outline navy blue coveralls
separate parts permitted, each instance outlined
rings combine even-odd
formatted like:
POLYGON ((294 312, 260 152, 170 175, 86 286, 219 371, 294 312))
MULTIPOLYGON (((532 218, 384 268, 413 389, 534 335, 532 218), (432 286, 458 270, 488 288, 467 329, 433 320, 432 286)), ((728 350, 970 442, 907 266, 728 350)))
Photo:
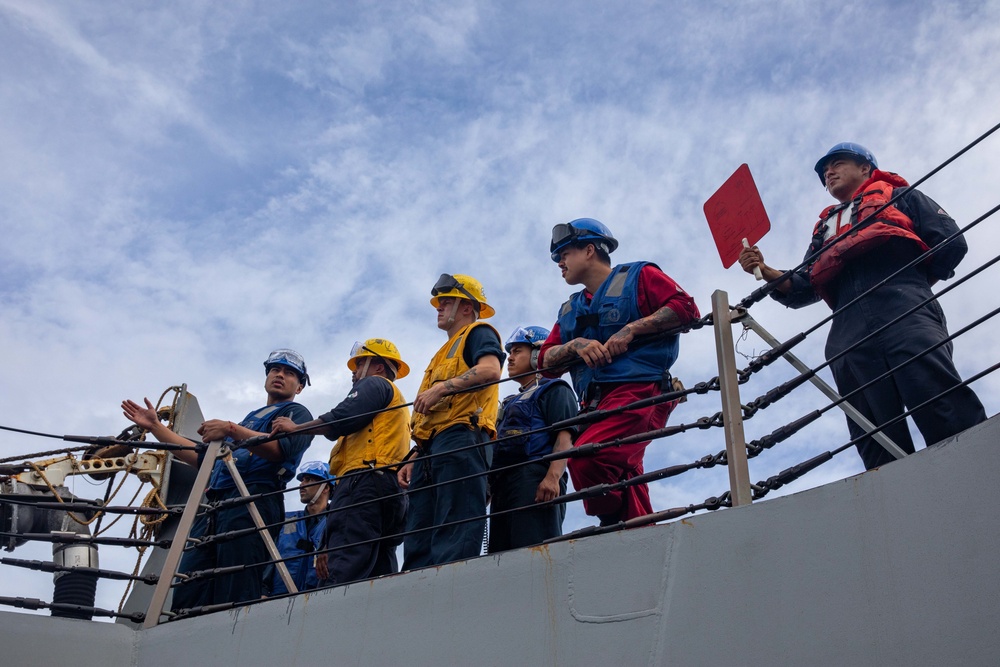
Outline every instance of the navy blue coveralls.
MULTIPOLYGON (((477 444, 487 444, 493 437, 483 428, 457 424, 437 433, 427 445, 425 452, 436 456, 429 459, 420 454, 413 459, 412 480, 408 492, 409 506, 406 518, 406 532, 485 515, 487 488, 486 474, 492 462, 492 446, 470 447, 477 444), (448 451, 449 456, 437 456, 448 451)), ((478 521, 467 521, 407 535, 404 540, 404 570, 437 565, 475 557, 481 554, 486 528, 486 518, 478 521)), ((502 365, 506 357, 496 334, 488 327, 476 327, 470 332, 464 353, 466 366, 473 367, 482 356, 495 355, 502 365)))
MULTIPOLYGON (((961 236, 934 254, 928 262, 909 268, 870 295, 834 316, 826 345, 825 356, 828 360, 932 295, 930 283, 950 278, 969 248, 961 236)), ((845 395, 922 352, 948 336, 944 313, 936 300, 931 302, 830 364, 840 395, 845 395)), ((848 400, 874 424, 879 426, 962 382, 952 360, 952 346, 949 342, 848 400)), ((850 260, 829 286, 835 311, 919 256, 915 244, 902 238, 890 238, 884 245, 850 260)), ((912 415, 927 445, 933 444, 986 420, 985 410, 975 393, 968 386, 959 388, 912 415)), ((956 223, 931 198, 912 189, 893 204, 913 221, 916 234, 931 248, 958 230, 956 223)), ((807 267, 792 275, 792 288, 787 295, 774 291, 771 296, 784 305, 797 309, 820 300, 810 284, 807 267)), ((896 459, 869 436, 856 443, 866 469, 872 469, 896 459)), ((907 453, 914 453, 914 446, 904 419, 882 431, 907 453)), ((848 420, 851 439, 862 436, 865 430, 848 420)))
MULTIPOLYGON (((534 507, 537 488, 548 473, 550 464, 536 459, 552 452, 558 432, 542 432, 520 438, 512 436, 519 432, 535 431, 552 424, 575 417, 578 413, 576 396, 568 384, 561 380, 543 379, 536 385, 504 399, 503 415, 498 426, 498 442, 494 444, 493 471, 490 475, 491 511, 488 552, 492 553, 540 544, 548 539, 561 535, 565 511, 565 504, 534 507), (521 511, 497 515, 493 514, 516 508, 526 508, 521 511)), ((559 481, 560 495, 566 494, 568 474, 564 472, 559 481)), ((577 427, 567 427, 574 435, 577 427)))
MULTIPOLYGON (((321 582, 324 586, 345 583, 399 572, 395 548, 403 541, 395 536, 404 526, 406 503, 394 473, 390 470, 362 468, 337 472, 339 479, 331 494, 323 540, 326 549, 334 549, 326 554, 329 578, 321 582)), ((379 377, 364 377, 354 384, 347 398, 330 411, 318 417, 329 424, 325 437, 334 440, 366 428, 374 419, 373 415, 389 407, 394 394, 389 382, 379 377)))
MULTIPOLYGON (((251 600, 261 598, 263 568, 250 568, 233 574, 196 580, 175 587, 172 607, 175 611, 204 605, 251 600)), ((284 462, 276 463, 250 454, 246 449, 238 450, 232 455, 251 495, 283 489, 296 470, 303 454, 312 440, 312 434, 281 437, 278 442, 285 457, 284 462)), ((259 534, 254 532, 232 540, 212 542, 202 547, 191 547, 184 553, 178 571, 184 573, 228 566, 261 563, 271 559, 259 534)), ((253 528, 254 524, 246 505, 239 505, 214 512, 202 513, 195 520, 190 535, 193 539, 242 529, 253 528)), ((254 431, 267 432, 274 418, 285 415, 297 424, 313 419, 308 410, 298 403, 288 402, 254 410, 239 424, 254 431)), ((223 461, 215 462, 206 497, 211 504, 240 495, 223 461)), ((284 520, 283 496, 276 494, 256 500, 255 504, 265 524, 274 524, 284 520)), ((273 539, 279 530, 276 526, 270 531, 273 539)))

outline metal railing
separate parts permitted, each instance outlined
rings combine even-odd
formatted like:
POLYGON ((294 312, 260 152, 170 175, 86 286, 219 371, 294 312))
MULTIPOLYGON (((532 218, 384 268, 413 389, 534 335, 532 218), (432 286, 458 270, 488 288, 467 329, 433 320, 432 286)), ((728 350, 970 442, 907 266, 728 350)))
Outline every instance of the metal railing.
MULTIPOLYGON (((157 496, 140 506, 108 504, 113 495, 110 480, 104 502, 72 496, 61 483, 66 474, 143 474, 158 489, 165 489, 178 465, 170 461, 171 446, 119 437, 59 436, 0 426, 32 436, 56 437, 83 445, 0 459, 0 543, 9 550, 26 541, 51 542, 62 550, 55 562, 2 558, 1 565, 86 578, 88 582, 104 579, 124 581, 145 591, 137 599, 149 599, 143 609, 111 611, 84 604, 0 596, 0 604, 25 609, 47 609, 64 616, 121 618, 148 628, 163 622, 253 604, 260 600, 232 601, 194 609, 167 610, 172 588, 233 573, 234 567, 178 573, 183 552, 256 533, 265 542, 270 557, 267 561, 242 565, 238 569, 261 569, 274 564, 291 596, 298 593, 284 562, 301 556, 282 557, 269 533, 299 519, 266 524, 254 504, 262 498, 297 491, 300 487, 252 494, 243 483, 230 452, 238 443, 191 443, 204 455, 195 475, 176 488, 186 488, 184 502, 157 496), (140 549, 140 556, 151 546, 162 562, 158 572, 130 573, 103 569, 96 565, 97 545, 140 549), (255 526, 191 541, 190 532, 198 514, 246 505, 255 526), (220 458, 238 485, 239 497, 206 506, 201 498, 212 470, 220 458), (106 537, 100 529, 100 517, 135 515, 135 523, 128 537, 106 537), (134 451, 112 459, 76 459, 80 450, 119 445, 158 453, 147 455, 134 451), (149 529, 135 530, 145 520, 149 529)), ((712 294, 712 313, 664 336, 693 332, 711 324, 714 334, 718 374, 686 389, 677 389, 612 410, 597 410, 546 426, 541 432, 588 426, 617 413, 719 392, 720 410, 696 419, 545 455, 542 462, 598 455, 607 448, 674 437, 692 431, 723 430, 725 448, 689 461, 652 470, 630 478, 571 491, 545 503, 462 519, 454 524, 477 521, 536 508, 577 502, 635 486, 670 479, 690 471, 728 466, 729 488, 704 500, 607 525, 587 527, 551 538, 549 542, 579 538, 676 519, 689 514, 748 504, 792 482, 860 442, 862 436, 816 454, 756 483, 751 482, 749 461, 798 434, 826 413, 839 408, 896 459, 906 455, 883 431, 954 390, 992 374, 1000 364, 988 362, 968 379, 883 424, 874 425, 849 403, 853 397, 993 318, 1000 310, 994 307, 954 333, 843 396, 817 376, 848 349, 812 368, 791 351, 859 300, 888 285, 891 275, 817 324, 781 343, 748 312, 791 272, 757 290, 733 307, 722 290, 712 294), (743 424, 808 382, 816 386, 829 402, 747 443, 743 424), (784 359, 798 374, 745 402, 740 388, 777 359, 784 359), (740 369, 736 361, 733 326, 756 334, 771 348, 740 369)), ((904 319, 986 271, 1000 259, 997 254, 926 300, 913 306, 855 344, 906 325, 904 319)), ((989 218, 1000 208, 996 206, 893 274, 910 269, 989 218)), ((316 549, 314 555, 320 557, 351 545, 316 549)), ((325 510, 320 516, 355 509, 361 504, 325 510)), ((392 536, 398 538, 442 527, 434 526, 392 536)), ((459 483, 491 472, 484 472, 446 482, 459 483)), ((399 463, 380 468, 393 475, 399 463)), ((426 458, 453 455, 449 452, 426 454, 426 458)), ((185 387, 178 395, 188 400, 185 387)), ((190 413, 183 418, 198 421, 190 413)))

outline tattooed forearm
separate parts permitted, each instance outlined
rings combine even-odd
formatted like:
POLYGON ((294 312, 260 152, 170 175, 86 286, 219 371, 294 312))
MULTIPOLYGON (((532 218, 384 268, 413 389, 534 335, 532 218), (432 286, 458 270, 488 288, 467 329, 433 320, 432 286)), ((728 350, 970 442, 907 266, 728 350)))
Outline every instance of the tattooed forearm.
POLYGON ((453 393, 459 389, 464 388, 478 384, 477 378, 478 378, 477 368, 473 367, 461 375, 446 381, 445 386, 449 393, 453 393))
POLYGON ((475 365, 460 375, 445 381, 444 386, 448 394, 459 392, 497 380, 501 377, 502 369, 499 358, 490 353, 481 357, 475 365))
POLYGON ((545 352, 543 359, 543 368, 547 369, 561 364, 574 357, 579 356, 579 351, 587 344, 580 339, 574 339, 568 343, 550 348, 545 352))
POLYGON ((681 325, 680 319, 674 311, 666 305, 648 316, 627 325, 623 329, 628 328, 634 336, 661 332, 681 325))

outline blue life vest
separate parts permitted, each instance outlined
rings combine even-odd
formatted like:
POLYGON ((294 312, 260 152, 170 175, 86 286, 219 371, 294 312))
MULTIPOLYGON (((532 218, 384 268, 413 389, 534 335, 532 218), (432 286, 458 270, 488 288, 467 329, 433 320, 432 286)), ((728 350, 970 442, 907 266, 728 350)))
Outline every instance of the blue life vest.
MULTIPOLYGON (((247 485, 264 483, 283 487, 292 478, 301 458, 302 452, 283 463, 275 463, 258 456, 252 456, 250 450, 244 448, 234 451, 232 455, 238 471, 247 485)), ((257 432, 269 432, 271 422, 279 410, 295 402, 286 401, 263 407, 248 414, 239 425, 257 432)), ((235 488, 235 483, 225 464, 220 460, 215 464, 209 483, 209 488, 216 490, 235 488)), ((232 438, 227 437, 226 442, 233 442, 232 438)))
MULTIPOLYGON (((642 318, 638 303, 638 283, 641 270, 646 265, 657 266, 648 262, 635 262, 615 266, 588 304, 583 290, 575 294, 561 307, 558 320, 562 344, 579 337, 605 342, 627 324, 642 318)), ((678 356, 679 340, 677 334, 640 345, 632 343, 626 353, 617 357, 608 365, 593 369, 582 363, 574 365, 570 370, 577 395, 583 400, 591 383, 659 382, 678 356)))
POLYGON ((549 431, 527 434, 532 431, 547 427, 541 412, 540 399, 549 389, 559 384, 569 388, 564 380, 542 379, 533 387, 507 397, 503 401, 502 418, 498 426, 498 441, 494 445, 494 461, 513 462, 538 459, 552 451, 554 434, 549 431))
MULTIPOLYGON (((318 585, 318 579, 314 565, 312 552, 321 549, 326 523, 326 516, 321 516, 314 522, 306 522, 306 511, 296 511, 286 512, 286 519, 301 518, 297 521, 283 525, 276 544, 278 550, 283 558, 304 555, 303 557, 284 561, 296 588, 300 591, 315 589, 318 585), (310 531, 308 523, 313 523, 310 531)), ((270 591, 272 596, 288 592, 276 568, 273 569, 270 591)))

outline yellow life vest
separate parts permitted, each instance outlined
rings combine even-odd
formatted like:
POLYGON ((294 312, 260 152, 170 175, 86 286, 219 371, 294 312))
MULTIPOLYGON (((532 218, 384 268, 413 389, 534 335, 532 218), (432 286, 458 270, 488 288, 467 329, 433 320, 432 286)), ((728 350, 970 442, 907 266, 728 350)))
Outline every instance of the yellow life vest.
POLYGON ((406 401, 394 383, 384 378, 379 378, 389 383, 392 388, 393 395, 387 409, 377 414, 367 426, 353 433, 340 437, 331 452, 329 463, 330 473, 338 476, 355 469, 388 465, 399 463, 409 450, 410 432, 409 424, 410 416, 408 408, 396 406, 405 405, 406 401))
MULTIPOLYGON (((413 439, 422 444, 431 439, 435 434, 453 425, 462 424, 483 428, 494 438, 496 434, 496 425, 499 403, 499 387, 495 384, 477 390, 448 395, 431 408, 428 414, 413 413, 411 424, 413 439)), ((419 391, 423 391, 435 384, 460 376, 470 369, 464 359, 464 352, 469 333, 477 326, 485 326, 496 332, 492 326, 483 322, 474 322, 462 328, 435 354, 425 372, 419 391)))

